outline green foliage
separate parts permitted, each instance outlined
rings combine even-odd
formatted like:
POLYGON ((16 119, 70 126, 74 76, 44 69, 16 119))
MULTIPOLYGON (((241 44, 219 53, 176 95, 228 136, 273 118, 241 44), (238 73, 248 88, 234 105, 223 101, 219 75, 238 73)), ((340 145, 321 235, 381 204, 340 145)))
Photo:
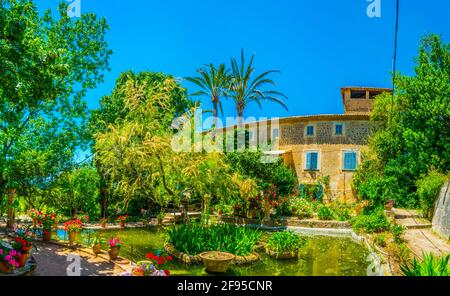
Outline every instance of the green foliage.
POLYGON ((332 209, 325 205, 321 205, 318 210, 318 212, 317 214, 319 219, 322 220, 333 220, 334 218, 334 214, 332 210, 332 209))
POLYGON ((402 242, 402 238, 401 237, 405 230, 405 229, 402 225, 392 224, 390 230, 393 235, 394 239, 394 241, 398 244, 402 242))
POLYGON ((276 232, 271 235, 268 241, 267 245, 267 249, 274 252, 278 254, 285 252, 289 252, 293 254, 295 253, 306 244, 306 239, 302 237, 291 231, 285 231, 281 232, 276 232))
MULTIPOLYGON (((414 77, 396 75, 396 95, 386 94, 377 96, 371 118, 376 128, 369 141, 370 150, 368 154, 364 156, 364 162, 359 168, 354 179, 354 186, 362 198, 371 200, 378 205, 382 205, 387 199, 394 199, 397 207, 419 208, 419 199, 416 193, 416 180, 430 171, 435 170, 440 173, 447 174, 450 167, 450 147, 448 122, 450 121, 450 59, 450 44, 444 44, 440 36, 430 35, 423 38, 421 43, 414 77)), ((424 197, 426 206, 428 198, 424 197)))
POLYGON ((431 253, 429 254, 423 254, 423 260, 419 260, 415 258, 409 263, 407 262, 401 265, 401 270, 404 276, 450 276, 450 267, 449 262, 450 258, 450 254, 440 257, 436 257, 431 253))
POLYGON ((330 207, 335 216, 338 221, 347 221, 351 220, 353 211, 353 205, 345 203, 342 203, 336 202, 331 204, 330 203, 330 207))
POLYGON ((301 219, 308 218, 312 218, 314 214, 314 207, 312 203, 306 199, 302 198, 293 198, 290 203, 291 203, 291 210, 294 215, 301 219))
POLYGON ((254 60, 254 54, 247 65, 245 63, 244 51, 242 49, 241 54, 241 59, 239 63, 234 57, 231 61, 231 77, 228 89, 228 96, 233 100, 236 107, 239 123, 241 126, 245 109, 246 109, 249 103, 256 103, 260 107, 262 106, 261 102, 267 101, 276 103, 282 106, 287 110, 287 107, 283 101, 286 97, 285 95, 277 91, 266 89, 276 83, 268 76, 279 71, 271 70, 255 75, 254 60))
POLYGON ((0 4, 0 59, 1 63, 0 80, 0 165, 0 195, 4 193, 5 188, 15 188, 32 206, 36 201, 35 196, 42 197, 57 176, 72 164, 75 150, 85 148, 87 143, 86 122, 88 111, 84 98, 87 91, 103 81, 103 71, 108 69, 108 61, 111 53, 104 38, 108 27, 105 18, 99 19, 93 14, 83 14, 80 18, 72 19, 67 15, 67 3, 63 2, 59 7, 59 16, 49 11, 40 14, 33 0, 2 0, 0 4))
POLYGON ((265 190, 275 184, 277 196, 286 196, 290 195, 298 184, 297 178, 293 170, 284 165, 283 161, 280 159, 273 163, 263 163, 261 160, 263 155, 261 151, 250 151, 248 149, 242 152, 231 152, 226 154, 226 160, 232 170, 247 178, 255 179, 259 188, 265 190))
POLYGON ((355 231, 360 232, 362 231, 367 233, 382 232, 389 229, 389 223, 386 217, 382 208, 374 210, 371 214, 363 213, 359 215, 352 219, 352 225, 355 231))
POLYGON ((196 255, 202 252, 209 251, 219 251, 228 252, 233 254, 242 256, 250 254, 253 250, 257 242, 261 236, 261 232, 257 230, 247 228, 247 227, 223 224, 208 226, 201 224, 183 224, 178 226, 174 226, 166 229, 166 241, 174 246, 176 250, 183 252, 190 255, 196 255))
POLYGON ((386 239, 386 235, 384 234, 378 234, 375 238, 375 244, 381 247, 385 247, 387 246, 386 239))
POLYGON ((420 179, 416 181, 417 191, 417 195, 418 195, 422 212, 426 217, 431 217, 433 213, 434 205, 441 188, 446 180, 445 176, 434 171, 431 171, 430 173, 420 179))
POLYGON ((99 205, 98 201, 99 185, 99 176, 97 171, 95 168, 88 166, 84 166, 62 174, 61 174, 57 180, 55 186, 50 193, 51 195, 48 205, 54 208, 60 213, 73 217, 76 213, 81 212, 87 213, 93 219, 99 217, 99 205))

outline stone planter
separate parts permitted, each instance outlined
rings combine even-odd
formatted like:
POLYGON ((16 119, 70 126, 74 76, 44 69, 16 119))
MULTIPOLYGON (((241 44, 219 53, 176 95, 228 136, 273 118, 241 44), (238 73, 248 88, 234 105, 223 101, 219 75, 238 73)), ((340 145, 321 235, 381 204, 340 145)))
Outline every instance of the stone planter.
POLYGON ((92 248, 93 253, 96 255, 100 254, 102 252, 101 245, 99 244, 95 244, 97 245, 93 245, 92 248))
POLYGON ((1 261, 0 262, 0 273, 7 274, 9 274, 13 272, 13 269, 1 261))
POLYGON ((298 257, 298 249, 292 252, 286 251, 278 253, 269 249, 266 249, 266 253, 271 257, 275 259, 286 260, 293 259, 297 259, 298 257))
POLYGON ((116 260, 118 258, 119 254, 119 248, 117 247, 110 247, 110 250, 108 252, 110 259, 111 260, 116 260))
POLYGON ((224 273, 228 270, 229 265, 235 257, 235 255, 228 253, 215 251, 212 251, 208 252, 204 252, 200 254, 200 256, 206 268, 207 273, 208 272, 219 273, 224 273))
POLYGON ((48 231, 44 230, 43 233, 43 238, 42 236, 43 241, 50 241, 51 239, 52 234, 51 231, 48 231))

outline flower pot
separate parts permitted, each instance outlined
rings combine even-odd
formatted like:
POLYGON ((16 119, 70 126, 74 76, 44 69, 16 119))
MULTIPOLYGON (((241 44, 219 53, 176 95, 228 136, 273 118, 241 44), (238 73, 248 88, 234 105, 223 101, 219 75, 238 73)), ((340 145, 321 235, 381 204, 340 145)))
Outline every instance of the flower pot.
POLYGON ((3 273, 3 274, 7 274, 12 273, 13 269, 9 266, 4 263, 5 262, 0 261, 0 274, 3 273))
POLYGON ((133 268, 132 271, 132 276, 145 276, 145 275, 144 271, 140 268, 133 268))
POLYGON ((23 253, 19 260, 19 268, 21 268, 25 266, 30 255, 29 253, 25 253, 24 255, 23 253))
POLYGON ((101 253, 102 252, 101 245, 99 244, 95 244, 97 245, 93 245, 92 249, 94 254, 96 255, 101 253))
POLYGON ((227 270, 231 262, 235 257, 235 255, 228 253, 216 251, 211 251, 209 252, 205 252, 200 254, 200 258, 201 258, 206 268, 207 273, 208 272, 219 273, 225 273, 227 270))
POLYGON ((103 228, 106 228, 106 222, 101 222, 100 226, 103 228))
POLYGON ((58 227, 58 223, 59 222, 55 221, 53 226, 55 230, 56 229, 57 231, 58 227))
POLYGON ((116 260, 118 258, 119 254, 119 248, 117 247, 110 247, 110 251, 109 249, 108 253, 111 260, 116 260))
POLYGON ((278 253, 274 251, 270 250, 266 250, 266 253, 271 257, 275 259, 286 260, 293 259, 297 259, 298 257, 298 248, 296 251, 292 252, 287 251, 278 253))
POLYGON ((51 239, 52 234, 51 231, 48 231, 44 230, 43 233, 43 238, 42 236, 43 241, 50 241, 51 239))
POLYGON ((120 228, 125 228, 125 222, 124 221, 120 221, 120 228))
POLYGON ((32 218, 32 220, 33 228, 37 228, 37 218, 32 218))
POLYGON ((77 232, 70 232, 68 233, 69 245, 73 246, 71 245, 74 245, 77 237, 77 232))

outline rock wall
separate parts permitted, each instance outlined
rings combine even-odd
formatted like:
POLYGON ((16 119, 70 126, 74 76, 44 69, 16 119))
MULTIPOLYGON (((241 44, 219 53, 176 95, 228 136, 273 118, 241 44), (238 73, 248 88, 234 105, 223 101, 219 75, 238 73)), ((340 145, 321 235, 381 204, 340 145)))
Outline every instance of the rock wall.
POLYGON ((432 229, 438 234, 447 239, 450 239, 450 180, 448 180, 441 189, 435 205, 435 209, 432 222, 432 229))

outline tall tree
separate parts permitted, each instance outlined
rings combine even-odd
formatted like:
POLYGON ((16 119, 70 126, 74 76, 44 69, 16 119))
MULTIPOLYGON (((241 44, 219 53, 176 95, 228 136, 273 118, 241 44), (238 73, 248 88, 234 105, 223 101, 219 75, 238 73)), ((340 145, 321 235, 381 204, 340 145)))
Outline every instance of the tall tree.
POLYGON ((226 96, 226 92, 229 84, 229 71, 223 63, 217 69, 213 64, 209 64, 209 65, 202 68, 197 71, 201 75, 197 77, 187 77, 186 80, 191 82, 200 87, 200 90, 191 95, 198 96, 205 96, 211 99, 213 106, 213 129, 217 127, 218 109, 220 106, 221 112, 223 112, 221 103, 220 99, 222 96, 226 96))
POLYGON ((40 15, 33 0, 1 0, 0 6, 0 194, 4 194, 6 188, 18 188, 22 184, 42 186, 66 168, 72 162, 75 150, 87 144, 85 128, 88 111, 84 97, 87 91, 103 80, 103 71, 108 69, 108 60, 111 53, 105 40, 105 34, 108 27, 105 19, 99 19, 93 14, 83 14, 80 18, 72 19, 67 16, 67 4, 63 2, 59 7, 59 17, 53 17, 50 10, 40 15))
MULTIPOLYGON (((100 194, 101 214, 104 218, 107 214, 108 204, 115 202, 117 193, 110 190, 116 182, 115 177, 110 174, 114 171, 99 156, 103 156, 102 152, 97 153, 99 139, 103 139, 102 135, 111 135, 111 141, 118 132, 120 128, 125 128, 126 123, 135 122, 140 122, 147 131, 151 131, 152 126, 158 126, 158 129, 169 130, 174 118, 182 115, 193 104, 187 98, 186 90, 179 85, 172 76, 161 73, 149 72, 145 72, 135 73, 131 71, 126 71, 120 75, 116 81, 116 85, 110 96, 103 97, 100 102, 100 108, 96 110, 92 111, 90 121, 90 133, 93 139, 93 144, 91 148, 95 155, 95 164, 100 174, 100 194), (158 100, 154 98, 155 92, 163 94, 164 99, 158 100), (149 109, 141 109, 147 104, 149 109)), ((156 134, 156 129, 152 131, 156 134)), ((122 142, 122 144, 127 145, 132 143, 127 144, 122 142)))
POLYGON ((231 98, 234 100, 238 117, 239 126, 242 126, 244 112, 249 103, 253 102, 257 103, 260 108, 262 108, 262 101, 269 101, 277 103, 284 107, 286 110, 288 109, 283 100, 288 98, 283 93, 270 89, 266 89, 267 86, 276 86, 275 82, 269 78, 269 74, 278 73, 280 72, 276 70, 270 70, 258 75, 255 78, 255 69, 253 65, 255 56, 253 54, 248 65, 245 62, 244 51, 241 49, 241 59, 240 63, 233 57, 231 61, 232 71, 232 75, 229 86, 231 98))
POLYGON ((369 145, 370 150, 355 176, 354 183, 360 195, 364 198, 373 200, 378 203, 382 203, 388 199, 395 199, 398 206, 409 207, 418 207, 419 201, 416 191, 416 180, 431 170, 435 170, 444 174, 448 174, 450 167, 450 44, 445 44, 439 35, 428 35, 423 38, 420 47, 415 69, 415 75, 411 77, 397 74, 395 83, 397 90, 395 96, 388 94, 381 95, 376 98, 371 118, 377 128, 370 140, 369 145))

